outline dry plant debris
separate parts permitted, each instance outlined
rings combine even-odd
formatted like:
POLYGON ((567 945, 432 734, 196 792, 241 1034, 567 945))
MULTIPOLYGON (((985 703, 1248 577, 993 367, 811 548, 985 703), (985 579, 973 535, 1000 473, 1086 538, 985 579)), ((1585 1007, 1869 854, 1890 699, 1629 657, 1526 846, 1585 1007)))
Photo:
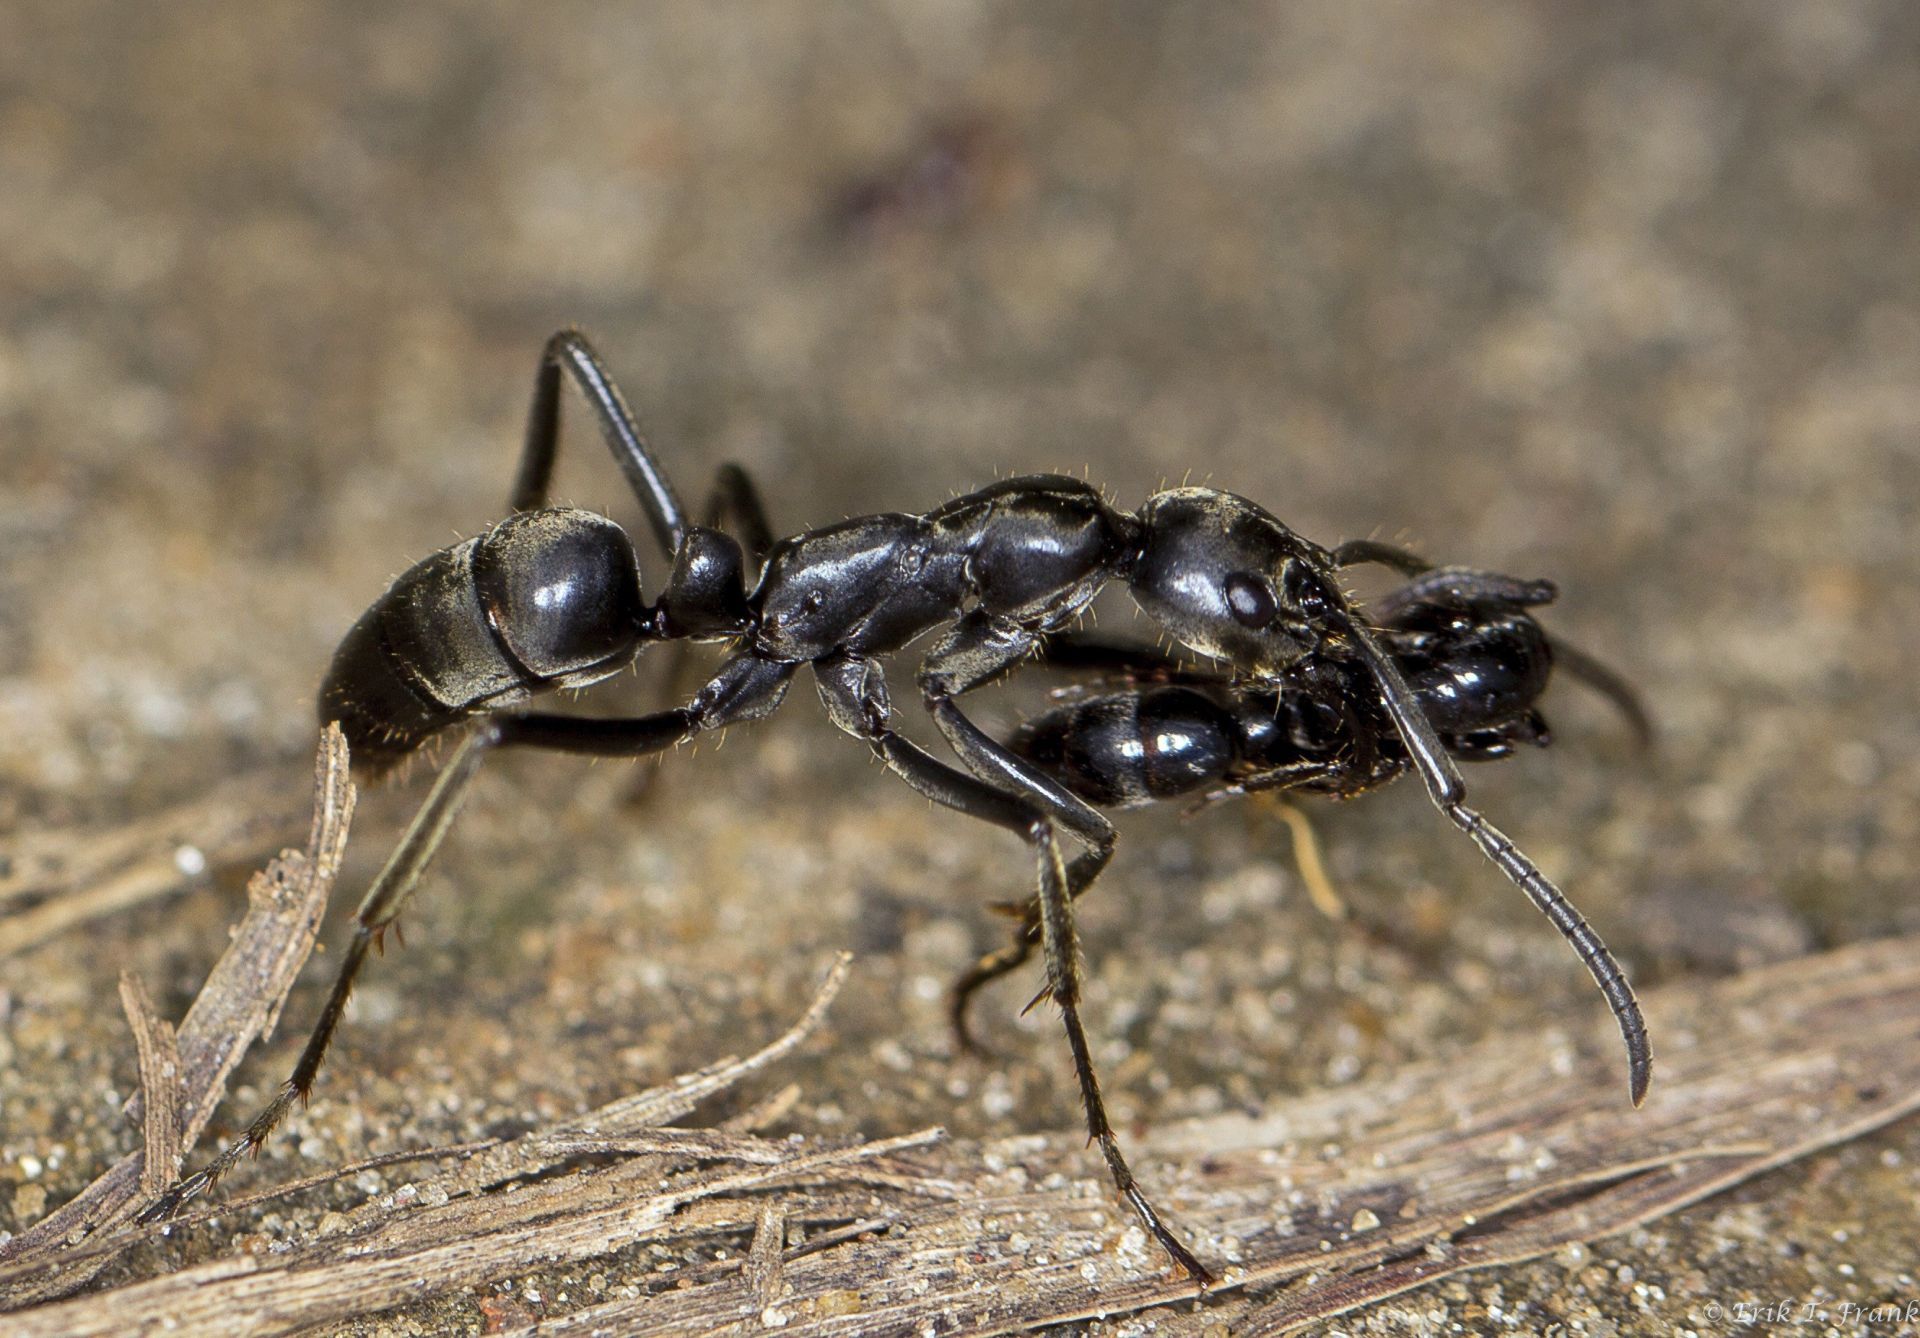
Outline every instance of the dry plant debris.
POLYGON ((65 828, 10 836, 0 872, 0 955, 13 956, 79 925, 178 891, 204 870, 245 859, 297 834, 296 796, 290 791, 282 797, 278 780, 269 775, 250 775, 229 783, 200 798, 132 822, 97 827, 65 828))
MULTIPOLYGON (((132 1153, 71 1202, 0 1250, 0 1292, 10 1334, 85 1335, 163 1330, 268 1334, 344 1322, 553 1266, 653 1244, 674 1249, 676 1262, 630 1295, 566 1312, 500 1313, 510 1332, 712 1334, 759 1327, 847 1337, 923 1330, 1005 1333, 1155 1308, 1160 1331, 1277 1334, 1468 1269, 1529 1258, 1628 1229, 1820 1148, 1859 1136, 1920 1107, 1920 942, 1900 939, 1864 944, 1711 984, 1657 990, 1647 1000, 1663 1046, 1653 1096, 1638 1115, 1621 1106, 1603 1029, 1577 1042, 1534 1034, 1497 1037, 1451 1062, 1413 1065, 1379 1082, 1277 1102, 1263 1111, 1163 1127, 1140 1142, 1141 1160, 1168 1207, 1225 1278, 1198 1303, 1111 1196, 1075 1133, 970 1143, 925 1130, 865 1142, 756 1133, 794 1109, 797 1092, 785 1087, 714 1129, 670 1128, 703 1101, 782 1060, 818 1028, 849 967, 843 954, 803 1016, 771 1045, 514 1138, 397 1155, 293 1185, 300 1189, 374 1165, 438 1156, 445 1166, 309 1228, 283 1250, 239 1254, 73 1296, 158 1229, 127 1224, 200 1133, 243 1047, 270 1025, 311 942, 339 859, 353 802, 343 745, 331 734, 322 747, 314 824, 306 853, 285 853, 254 881, 252 911, 175 1037, 131 978, 122 987, 139 1054, 147 1157, 132 1153)), ((179 1231, 237 1211, 234 1204, 173 1224, 179 1231)))

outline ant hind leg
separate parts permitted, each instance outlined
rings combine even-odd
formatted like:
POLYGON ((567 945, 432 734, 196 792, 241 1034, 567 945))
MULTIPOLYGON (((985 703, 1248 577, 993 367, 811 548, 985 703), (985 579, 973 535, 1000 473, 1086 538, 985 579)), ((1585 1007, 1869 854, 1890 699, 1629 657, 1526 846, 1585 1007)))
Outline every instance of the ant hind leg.
POLYGON ((176 1214, 185 1203, 212 1188, 237 1162, 263 1145, 297 1101, 308 1099, 367 957, 410 899, 457 816, 485 755, 496 748, 522 746, 594 756, 640 757, 668 750, 702 730, 759 717, 777 708, 790 682, 794 667, 739 655, 722 667, 691 705, 637 718, 601 719, 528 713, 483 720, 467 735, 440 774, 418 813, 356 910, 354 932, 319 1019, 291 1073, 269 1105, 208 1166, 179 1182, 139 1214, 139 1221, 163 1220, 176 1214))

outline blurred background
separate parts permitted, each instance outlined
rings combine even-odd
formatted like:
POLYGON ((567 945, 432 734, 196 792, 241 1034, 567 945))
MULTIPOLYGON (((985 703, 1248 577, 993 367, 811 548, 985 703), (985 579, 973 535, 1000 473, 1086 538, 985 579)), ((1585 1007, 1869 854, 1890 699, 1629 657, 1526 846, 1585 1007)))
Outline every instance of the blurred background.
MULTIPOLYGON (((281 5, 10 0, 0 11, 0 833, 115 825, 246 778, 297 812, 312 748, 312 691, 339 635, 402 567, 502 514, 540 342, 566 324, 590 331, 688 497, 728 458, 756 476, 784 533, 872 510, 919 510, 1009 473, 1083 472, 1131 508, 1162 482, 1207 481, 1256 498, 1310 538, 1386 537, 1443 559, 1559 581, 1552 627, 1626 672, 1659 717, 1660 750, 1643 758, 1602 703, 1563 686, 1549 702, 1557 746, 1468 776, 1480 805, 1563 883, 1646 987, 1919 927, 1920 741, 1911 670, 1920 657, 1920 10, 1904 4, 971 4, 281 5)), ((828 1045, 801 1063, 801 1128, 889 1133, 937 1120, 967 1134, 1070 1127, 1078 1117, 1063 1047, 1023 978, 982 1000, 1000 1067, 953 1058, 939 991, 1004 932, 983 903, 1019 894, 1027 860, 1008 837, 926 807, 829 728, 803 686, 775 720, 645 771, 528 756, 493 766, 409 922, 413 948, 377 964, 303 1130, 275 1147, 262 1176, 605 1099, 761 1037, 790 1014, 835 946, 863 953, 828 1045)), ((1129 1128, 1350 1081, 1508 1029, 1600 1025, 1602 1005, 1565 945, 1409 787, 1318 815, 1335 875, 1377 934, 1329 926, 1306 905, 1279 827, 1256 813, 1142 814, 1083 918, 1103 1068, 1129 1128)), ((112 981, 130 967, 174 1010, 191 995, 241 906, 237 875, 215 868, 164 898, 0 960, 0 1210, 18 1227, 67 1196, 136 1137, 115 1112, 134 1072, 112 981)), ((1826 1155, 1625 1240, 1430 1293, 1456 1319, 1494 1288, 1544 1324, 1583 1314, 1657 1333, 1685 1323, 1721 1237, 1753 1280, 1898 1292, 1920 1137, 1910 1125, 1826 1155)), ((595 436, 570 434, 559 495, 634 524, 638 514, 595 436)), ((364 800, 345 894, 357 897, 423 791, 420 779, 364 800)), ((658 694, 657 659, 596 705, 625 710, 658 694)), ((286 1040, 241 1070, 243 1097, 281 1077, 286 1040)), ((1031 684, 980 703, 999 728, 1039 701, 1031 684)), ((322 987, 310 980, 287 1014, 304 1031, 322 987)))

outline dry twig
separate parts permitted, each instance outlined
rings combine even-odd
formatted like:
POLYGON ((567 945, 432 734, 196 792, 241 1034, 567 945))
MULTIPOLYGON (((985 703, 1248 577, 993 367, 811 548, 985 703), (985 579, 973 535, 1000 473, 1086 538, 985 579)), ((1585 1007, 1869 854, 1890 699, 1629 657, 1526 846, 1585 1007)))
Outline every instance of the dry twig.
POLYGON ((130 971, 121 974, 120 996, 136 1041, 141 1091, 144 1101, 143 1162, 138 1190, 143 1200, 153 1199, 165 1190, 177 1174, 184 1152, 180 1142, 180 1061, 173 1027, 157 1016, 151 999, 138 977, 130 971))
POLYGON ((14 955, 86 922, 126 910, 189 885, 195 875, 180 862, 185 850, 198 865, 213 867, 245 859, 297 833, 296 799, 290 794, 282 797, 273 779, 250 775, 202 798, 137 821, 106 828, 67 828, 12 836, 0 868, 0 906, 18 902, 0 920, 0 958, 14 955))
MULTIPOLYGON (((336 727, 328 727, 317 756, 314 813, 306 852, 285 851, 248 883, 249 911, 177 1031, 175 1061, 178 1147, 189 1148, 197 1140, 224 1093, 226 1079, 255 1038, 270 1032, 299 970, 311 952, 344 849, 354 803, 346 744, 336 727)), ((137 1210, 147 1156, 144 1150, 124 1157, 71 1201, 0 1248, 0 1265, 53 1263, 62 1250, 103 1227, 121 1222, 137 1210)), ((93 1277, 94 1267, 25 1279, 8 1290, 6 1304, 17 1306, 69 1292, 93 1277)), ((132 1113, 144 1119, 145 1101, 136 1097, 132 1113)))

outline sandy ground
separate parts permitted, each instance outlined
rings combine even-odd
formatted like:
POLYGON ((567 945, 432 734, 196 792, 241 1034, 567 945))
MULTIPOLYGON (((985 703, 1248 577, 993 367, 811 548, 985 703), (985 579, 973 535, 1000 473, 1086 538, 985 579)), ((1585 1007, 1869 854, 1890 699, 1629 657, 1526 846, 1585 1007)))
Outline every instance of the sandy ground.
MULTIPOLYGON (((1013 5, 269 6, 12 0, 0 10, 0 833, 121 822, 243 776, 297 794, 310 762, 313 688, 339 634, 404 565, 501 514, 539 343, 563 324, 591 330, 688 495, 726 458, 757 476, 784 531, 879 509, 917 510, 1012 472, 1083 471, 1130 507, 1164 480, 1208 480, 1256 498, 1316 540, 1375 535, 1562 585, 1553 626, 1628 672, 1660 718, 1660 751, 1642 759, 1602 704, 1569 688, 1554 694, 1555 748, 1470 775, 1476 797, 1574 896, 1645 985, 1920 928, 1920 721, 1913 706, 1920 504, 1920 12, 1906 5, 1013 5)), ((526 756, 492 767, 408 924, 410 948, 377 964, 313 1109, 250 1178, 582 1108, 777 1031, 838 946, 862 954, 830 1035, 798 1064, 800 1128, 885 1134, 935 1121, 972 1135, 1070 1127, 1077 1103, 1051 1018, 1013 1019, 1033 982, 1007 983, 984 1001, 1002 1066, 955 1058, 939 1001, 946 981, 1003 932, 984 903, 1019 893, 1027 862, 1015 841, 920 803, 825 723, 803 685, 776 720, 669 759, 638 795, 635 769, 526 756)), ((1494 1033, 1590 1019, 1601 1005, 1563 943, 1408 787, 1321 815, 1335 874, 1378 935, 1330 926, 1306 904, 1279 828, 1255 814, 1140 815, 1085 916, 1093 1017, 1115 1107, 1130 1128, 1364 1078, 1494 1033)), ((1920 1299, 1912 1271, 1920 1133, 1910 1122, 1590 1251, 1447 1284, 1349 1321, 1342 1331, 1711 1332, 1704 1305, 1752 1296, 1920 1299)), ((24 1226, 134 1141, 116 1106, 134 1077, 113 981, 131 967, 169 1009, 185 1003, 238 912, 238 878, 222 872, 0 963, 0 1221, 24 1226)), ((363 886, 423 792, 420 778, 363 803, 347 883, 363 886)), ((637 513, 597 442, 573 435, 561 493, 636 525, 637 513)), ((660 693, 657 655, 600 703, 630 709, 660 693)), ((241 1071, 249 1103, 281 1075, 285 1040, 241 1071)), ((997 728, 1037 701, 1031 684, 980 702, 997 728)), ((478 1325, 472 1296, 399 1323, 478 1325)), ((317 969, 293 998, 292 1028, 318 1006, 317 969)))

